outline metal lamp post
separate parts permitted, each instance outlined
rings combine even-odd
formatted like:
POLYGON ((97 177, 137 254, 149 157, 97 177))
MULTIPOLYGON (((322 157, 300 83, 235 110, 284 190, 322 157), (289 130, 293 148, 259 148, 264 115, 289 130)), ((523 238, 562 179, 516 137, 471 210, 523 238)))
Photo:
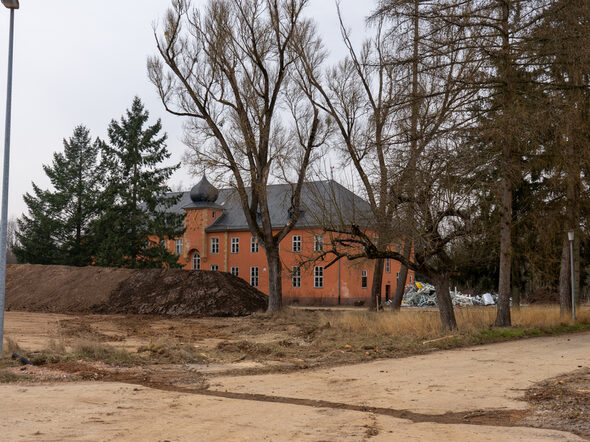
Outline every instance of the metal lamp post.
POLYGON ((10 147, 11 110, 12 94, 12 78, 13 56, 14 28, 14 11, 19 8, 19 0, 1 0, 2 4, 10 10, 9 48, 8 55, 7 91, 6 106, 5 142, 3 172, 2 191, 0 238, 0 356, 2 355, 3 349, 4 325, 5 292, 6 280, 6 259, 7 237, 7 223, 8 201, 10 147))
POLYGON ((574 266, 573 248, 574 236, 574 231, 568 231, 568 237, 570 248, 570 257, 571 279, 571 302, 572 320, 574 321, 576 320, 575 311, 575 289, 574 266))

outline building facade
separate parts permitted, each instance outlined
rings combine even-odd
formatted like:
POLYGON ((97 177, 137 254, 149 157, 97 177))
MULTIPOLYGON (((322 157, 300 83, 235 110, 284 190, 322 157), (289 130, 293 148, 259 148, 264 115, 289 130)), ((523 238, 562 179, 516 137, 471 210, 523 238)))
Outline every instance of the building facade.
MULTIPOLYGON (((301 195, 302 207, 296 227, 280 242, 280 256, 283 264, 282 277, 283 301, 287 304, 291 303, 309 305, 349 305, 366 303, 370 296, 374 262, 370 260, 352 260, 342 259, 328 267, 331 258, 315 260, 331 243, 331 234, 325 230, 335 218, 351 220, 366 212, 368 203, 334 181, 319 181, 304 184, 301 195)), ((218 190, 204 178, 189 192, 170 194, 181 198, 171 210, 185 214, 185 232, 183 238, 165 239, 167 248, 180 256, 179 261, 185 269, 221 271, 229 272, 243 279, 263 292, 268 293, 268 275, 265 251, 249 231, 237 193, 231 189, 218 190)), ((284 226, 289 219, 290 185, 272 185, 267 188, 272 224, 278 228, 284 226)), ((383 300, 393 297, 400 268, 399 262, 386 259, 382 291, 383 300)), ((412 282, 413 275, 410 271, 407 282, 412 282)))

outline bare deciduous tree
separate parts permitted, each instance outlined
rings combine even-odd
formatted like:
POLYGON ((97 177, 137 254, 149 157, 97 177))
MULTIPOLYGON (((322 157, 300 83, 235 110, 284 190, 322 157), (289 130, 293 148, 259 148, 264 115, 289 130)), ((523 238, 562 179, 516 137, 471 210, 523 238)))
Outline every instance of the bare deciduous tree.
POLYGON ((446 26, 444 21, 431 13, 427 36, 419 39, 422 50, 419 55, 421 62, 417 63, 414 21, 410 21, 410 40, 401 43, 392 37, 400 29, 407 31, 407 22, 395 20, 393 29, 384 33, 385 18, 375 19, 376 36, 365 44, 360 52, 355 51, 343 25, 342 33, 350 55, 336 68, 323 77, 310 75, 320 96, 318 103, 335 121, 346 157, 352 163, 370 205, 374 221, 369 228, 340 226, 340 237, 329 251, 338 259, 345 257, 352 259, 367 257, 376 261, 373 295, 373 306, 381 285, 383 259, 391 257, 411 269, 429 275, 437 285, 443 328, 456 328, 449 292, 449 277, 454 271, 451 256, 453 243, 468 231, 470 187, 469 181, 475 170, 459 160, 462 132, 471 120, 467 109, 477 93, 462 87, 465 81, 477 73, 478 65, 472 58, 476 52, 457 43, 465 38, 460 27, 446 26), (405 243, 405 250, 392 249, 392 243, 398 244, 401 237, 405 243))
POLYGON ((210 0, 202 11, 192 8, 190 0, 174 0, 172 8, 168 12, 161 34, 156 38, 159 57, 151 58, 148 63, 150 79, 156 86, 166 109, 176 115, 188 117, 187 137, 194 161, 199 167, 217 171, 218 177, 233 185, 238 195, 250 230, 266 251, 269 273, 269 312, 276 312, 282 308, 281 267, 278 244, 296 224, 300 210, 300 194, 309 164, 313 161, 314 151, 324 141, 326 129, 319 110, 302 90, 307 84, 306 76, 299 73, 300 55, 294 48, 295 44, 313 48, 308 64, 316 71, 324 58, 322 47, 312 22, 302 16, 308 0, 210 0), (272 180, 292 183, 290 219, 287 224, 278 228, 272 225, 266 185, 272 180))

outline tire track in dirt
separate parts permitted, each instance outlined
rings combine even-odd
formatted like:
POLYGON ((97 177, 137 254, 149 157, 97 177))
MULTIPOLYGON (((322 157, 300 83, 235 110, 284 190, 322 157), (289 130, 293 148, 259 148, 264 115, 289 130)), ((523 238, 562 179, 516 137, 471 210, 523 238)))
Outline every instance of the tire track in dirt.
POLYGON ((120 380, 119 382, 136 384, 148 388, 165 391, 237 400, 242 400, 267 403, 274 403, 336 410, 353 411, 375 415, 381 415, 410 421, 414 424, 427 423, 450 425, 465 425, 507 427, 522 427, 561 431, 573 434, 590 441, 587 433, 574 428, 540 422, 532 424, 530 418, 535 414, 535 408, 530 408, 523 410, 487 409, 471 410, 438 414, 417 413, 404 409, 397 409, 311 399, 248 393, 242 393, 193 388, 147 381, 120 380))
POLYGON ((419 413, 403 409, 399 409, 361 405, 315 399, 226 391, 210 390, 204 377, 178 379, 178 373, 146 372, 116 372, 95 368, 86 364, 74 363, 59 363, 53 364, 54 368, 71 373, 78 378, 85 380, 127 383, 163 391, 247 401, 287 404, 308 407, 361 412, 407 420, 416 423, 460 424, 502 426, 508 427, 519 426, 529 426, 524 423, 524 419, 530 414, 529 410, 506 410, 488 409, 470 410, 440 414, 419 413), (196 387, 186 386, 188 382, 196 383, 196 387), (179 385, 179 381, 186 384, 179 385))

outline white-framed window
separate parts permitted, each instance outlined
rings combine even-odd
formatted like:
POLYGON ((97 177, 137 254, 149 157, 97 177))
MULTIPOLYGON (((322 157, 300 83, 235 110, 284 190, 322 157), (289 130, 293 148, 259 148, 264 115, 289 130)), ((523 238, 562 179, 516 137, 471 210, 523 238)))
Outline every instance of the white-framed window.
POLYGON ((251 239, 251 253, 258 253, 259 249, 259 246, 258 241, 256 237, 252 236, 251 239))
POLYGON ((409 282, 412 283, 413 283, 413 277, 414 276, 410 275, 409 282))
POLYGON ((213 271, 217 271, 219 270, 219 266, 215 264, 211 264, 210 266, 210 270, 213 271))
POLYGON ((175 242, 175 254, 178 255, 182 255, 183 244, 183 240, 181 239, 176 239, 175 242))
POLYGON ((239 277, 239 267, 231 267, 231 274, 237 277, 238 275, 239 277))
POLYGON ((294 235, 292 238, 292 251, 295 252, 301 252, 301 236, 299 235, 294 235))
POLYGON ((292 266, 292 287, 301 287, 301 271, 300 267, 296 266, 292 266))
POLYGON ((367 288, 368 284, 368 274, 367 270, 362 270, 361 275, 361 288, 367 288))
POLYGON ((210 241, 210 253, 213 254, 219 254, 219 238, 217 237, 212 237, 210 241))
POLYGON ((400 272, 397 272, 396 275, 396 279, 399 280, 400 274, 400 272))
POLYGON ((322 266, 315 266, 314 269, 314 288, 323 288, 324 286, 324 267, 322 266))
POLYGON ((194 252, 194 253, 192 257, 192 269, 195 270, 199 270, 201 262, 200 255, 198 252, 194 252))
POLYGON ((236 254, 239 253, 239 238, 237 237, 232 237, 231 240, 231 252, 232 254, 236 254))
POLYGON ((324 239, 323 235, 319 234, 321 235, 315 235, 314 238, 314 251, 317 252, 321 252, 323 251, 324 239))
POLYGON ((250 285, 254 287, 258 287, 259 283, 259 268, 256 266, 252 267, 250 267, 250 285))
POLYGON ((166 239, 161 239, 160 242, 160 246, 164 248, 165 250, 167 246, 166 239))
POLYGON ((390 258, 386 258, 385 263, 385 272, 387 273, 391 273, 391 262, 390 258))

